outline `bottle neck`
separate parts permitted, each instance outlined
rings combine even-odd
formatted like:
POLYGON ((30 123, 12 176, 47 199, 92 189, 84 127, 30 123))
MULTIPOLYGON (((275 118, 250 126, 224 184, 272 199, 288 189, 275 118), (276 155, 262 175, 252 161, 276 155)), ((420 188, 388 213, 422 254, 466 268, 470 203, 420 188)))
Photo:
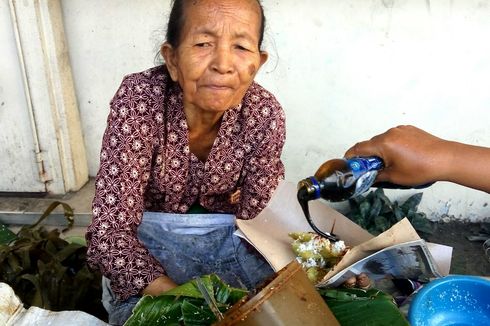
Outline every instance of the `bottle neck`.
POLYGON ((298 186, 297 198, 307 221, 311 227, 317 234, 334 242, 338 240, 336 236, 332 234, 324 232, 317 227, 311 218, 308 205, 310 200, 316 199, 320 197, 319 187, 318 183, 314 177, 310 177, 301 181, 298 186))
POLYGON ((312 176, 302 180, 298 183, 298 192, 297 194, 298 200, 303 201, 307 201, 314 200, 320 198, 321 194, 320 187, 318 180, 313 176, 312 176))

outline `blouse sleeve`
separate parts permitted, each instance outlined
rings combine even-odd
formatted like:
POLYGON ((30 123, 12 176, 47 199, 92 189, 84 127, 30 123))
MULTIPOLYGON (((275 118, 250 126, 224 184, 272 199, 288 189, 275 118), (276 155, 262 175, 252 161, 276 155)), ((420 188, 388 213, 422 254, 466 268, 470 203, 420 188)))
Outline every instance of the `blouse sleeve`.
POLYGON ((110 104, 110 111, 102 144, 99 172, 96 177, 95 195, 92 206, 93 212, 93 220, 87 231, 86 237, 88 244, 87 260, 90 266, 100 271, 111 280, 111 286, 116 296, 122 300, 137 294, 152 281, 164 273, 164 269, 137 238, 137 227, 141 222, 144 205, 144 191, 151 172, 153 150, 158 129, 157 122, 162 120, 162 113, 157 111, 158 103, 152 94, 153 90, 144 80, 142 76, 135 74, 125 78, 110 104))
POLYGON ((260 109, 260 114, 253 119, 257 122, 257 128, 255 129, 254 136, 257 146, 253 152, 250 159, 244 167, 244 180, 241 188, 240 203, 236 214, 237 218, 246 219, 253 219, 265 208, 269 201, 278 184, 284 177, 284 166, 280 158, 285 140, 285 115, 279 103, 277 102, 260 109))

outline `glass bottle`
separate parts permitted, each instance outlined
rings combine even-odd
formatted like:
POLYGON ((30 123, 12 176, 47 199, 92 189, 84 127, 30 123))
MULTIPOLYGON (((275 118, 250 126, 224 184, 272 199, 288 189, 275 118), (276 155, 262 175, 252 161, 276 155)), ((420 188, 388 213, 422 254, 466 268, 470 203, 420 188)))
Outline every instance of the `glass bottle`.
POLYGON ((431 185, 432 183, 426 184, 419 186, 403 186, 385 182, 374 184, 378 171, 384 168, 383 160, 378 157, 374 156, 372 157, 357 157, 349 159, 342 158, 332 159, 322 164, 316 172, 315 175, 302 180, 298 184, 297 198, 302 208, 306 218, 313 230, 322 236, 334 241, 337 240, 335 235, 323 232, 317 228, 311 219, 308 207, 308 201, 320 198, 333 202, 343 201, 357 196, 367 191, 373 186, 385 188, 399 189, 424 188, 431 185))
POLYGON ((384 167, 383 161, 378 157, 358 157, 350 159, 332 159, 322 164, 315 174, 315 175, 302 180, 298 184, 298 188, 297 197, 307 220, 313 230, 322 236, 330 240, 334 241, 338 240, 334 234, 326 233, 319 229, 313 222, 309 213, 308 201, 320 198, 335 202, 345 200, 358 195, 368 190, 374 182, 378 171, 384 167))
POLYGON ((383 161, 378 157, 358 157, 349 159, 332 159, 322 164, 316 172, 314 176, 309 177, 300 181, 298 185, 298 199, 307 201, 322 198, 334 202, 343 201, 363 193, 371 187, 375 180, 378 171, 384 167, 383 161))

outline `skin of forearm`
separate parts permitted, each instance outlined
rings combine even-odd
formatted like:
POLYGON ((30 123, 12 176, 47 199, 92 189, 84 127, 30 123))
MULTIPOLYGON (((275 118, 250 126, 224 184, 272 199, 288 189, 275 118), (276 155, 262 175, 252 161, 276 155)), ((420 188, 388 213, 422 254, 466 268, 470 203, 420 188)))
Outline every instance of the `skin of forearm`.
POLYGON ((490 170, 489 166, 490 160, 490 148, 483 147, 454 142, 448 142, 448 149, 450 153, 444 175, 441 179, 456 183, 465 186, 484 191, 490 194, 490 170))
POLYGON ((144 290, 143 288, 142 294, 145 295, 157 296, 164 292, 169 290, 177 286, 177 284, 173 282, 170 278, 164 275, 163 275, 153 280, 144 290))

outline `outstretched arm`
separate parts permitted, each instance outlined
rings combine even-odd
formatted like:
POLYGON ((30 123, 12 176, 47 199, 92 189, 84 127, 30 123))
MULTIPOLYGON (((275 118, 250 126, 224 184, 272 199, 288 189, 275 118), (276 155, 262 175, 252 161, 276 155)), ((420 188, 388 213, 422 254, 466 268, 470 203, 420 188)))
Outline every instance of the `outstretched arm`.
POLYGON ((348 158, 355 156, 379 156, 384 160, 385 168, 378 175, 377 181, 385 181, 397 184, 411 186, 419 185, 437 181, 448 181, 490 193, 490 169, 488 165, 490 161, 490 148, 471 145, 442 139, 413 126, 400 126, 390 129, 384 133, 375 136, 369 140, 357 143, 344 154, 348 158))

